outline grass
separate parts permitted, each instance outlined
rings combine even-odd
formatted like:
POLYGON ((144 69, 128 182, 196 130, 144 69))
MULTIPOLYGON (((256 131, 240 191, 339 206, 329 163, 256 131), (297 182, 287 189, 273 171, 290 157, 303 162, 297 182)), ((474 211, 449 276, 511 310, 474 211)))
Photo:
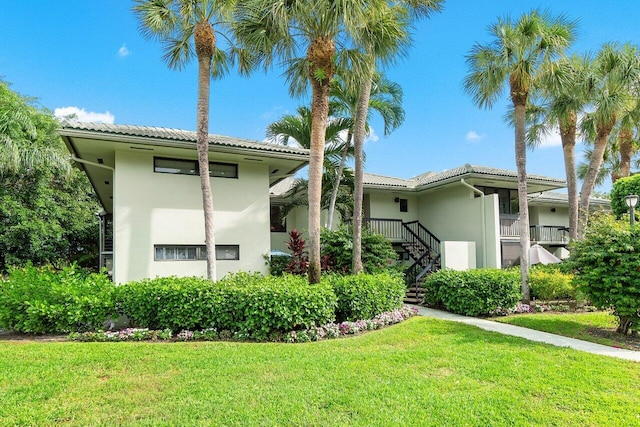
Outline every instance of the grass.
POLYGON ((535 343, 452 322, 416 317, 397 325, 352 338, 294 345, 217 342, 161 343, 101 343, 0 341, 0 425, 144 425, 383 426, 394 425, 475 426, 549 425, 620 426, 640 425, 640 395, 636 390, 640 379, 639 364, 535 343))
POLYGON ((616 333, 617 323, 615 316, 608 312, 591 312, 589 313, 545 313, 513 315, 505 317, 492 319, 500 322, 583 340, 605 345, 626 348, 633 350, 640 350, 640 338, 626 337, 616 333))

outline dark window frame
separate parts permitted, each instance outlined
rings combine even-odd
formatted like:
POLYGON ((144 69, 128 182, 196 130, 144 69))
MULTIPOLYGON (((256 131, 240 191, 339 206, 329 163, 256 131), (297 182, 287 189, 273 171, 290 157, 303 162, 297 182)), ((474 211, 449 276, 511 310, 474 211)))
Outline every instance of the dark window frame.
MULTIPOLYGON (((174 158, 158 156, 154 156, 153 169, 154 173, 160 173, 176 175, 180 175, 199 176, 200 174, 198 160, 174 158), (157 160, 162 160, 188 163, 194 167, 191 168, 194 172, 193 173, 160 171, 157 164, 157 160)), ((239 179, 238 164, 236 163, 218 162, 212 161, 209 164, 209 176, 213 178, 239 179), (232 175, 227 175, 216 173, 216 166, 231 167, 232 171, 232 175)))
MULTIPOLYGON (((156 244, 153 249, 154 255, 154 261, 163 262, 187 261, 191 262, 196 261, 206 261, 206 245, 171 244, 156 244), (195 249, 195 258, 185 258, 181 259, 175 258, 157 258, 157 252, 160 248, 164 249, 171 248, 187 249, 191 248, 195 249)), ((215 245, 216 251, 216 260, 223 261, 240 260, 240 252, 239 245, 235 244, 225 244, 223 245, 215 245), (218 258, 218 250, 223 248, 233 248, 236 253, 236 258, 218 258)))
POLYGON ((270 205, 270 231, 273 233, 286 233, 287 229, 286 228, 286 218, 280 218, 282 205, 270 205), (277 208, 278 221, 275 221, 274 218, 275 212, 273 211, 277 208))
POLYGON ((399 201, 399 208, 400 212, 408 212, 408 199, 404 199, 400 198, 399 201))

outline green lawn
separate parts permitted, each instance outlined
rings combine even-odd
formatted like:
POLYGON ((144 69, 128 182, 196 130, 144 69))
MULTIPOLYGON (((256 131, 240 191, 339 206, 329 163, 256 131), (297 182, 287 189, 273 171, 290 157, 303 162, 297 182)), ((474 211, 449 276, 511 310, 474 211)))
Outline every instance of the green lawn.
POLYGON ((302 344, 267 344, 216 342, 160 343, 101 343, 0 341, 0 425, 143 425, 386 426, 393 425, 446 426, 579 425, 627 426, 640 425, 640 366, 636 363, 531 342, 518 338, 500 335, 458 323, 415 317, 398 325, 352 338, 302 344))
POLYGON ((640 339, 622 336, 616 333, 617 321, 615 317, 608 312, 592 312, 590 313, 544 313, 515 315, 492 319, 500 322, 510 324, 592 342, 610 346, 626 348, 633 350, 640 350, 640 339))

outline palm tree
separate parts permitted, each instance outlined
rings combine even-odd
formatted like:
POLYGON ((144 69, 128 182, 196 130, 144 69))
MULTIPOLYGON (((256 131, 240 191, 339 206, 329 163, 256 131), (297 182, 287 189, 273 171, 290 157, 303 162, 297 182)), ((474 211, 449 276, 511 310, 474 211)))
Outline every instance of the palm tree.
POLYGON ((527 110, 527 120, 530 124, 527 131, 527 141, 529 146, 537 146, 543 138, 553 132, 559 132, 562 144, 568 194, 570 239, 576 239, 578 234, 578 187, 576 169, 575 149, 578 126, 578 118, 584 111, 588 101, 590 67, 592 62, 590 57, 574 55, 570 57, 564 57, 546 64, 542 69, 540 81, 540 88, 543 106, 535 106, 531 103, 527 110))
POLYGON ((55 128, 51 126, 52 120, 43 121, 42 113, 32 106, 30 99, 26 99, 11 90, 6 82, 0 81, 0 177, 6 174, 18 174, 40 169, 44 165, 66 173, 70 172, 70 164, 63 152, 65 151, 55 128))
MULTIPOLYGON (((198 62, 198 88, 196 125, 198 158, 205 225, 205 238, 207 257, 207 274, 209 279, 216 281, 214 214, 210 181, 208 155, 210 78, 224 76, 236 55, 240 60, 240 70, 246 71, 249 59, 232 46, 225 52, 217 47, 216 38, 216 31, 227 30, 236 4, 236 0, 134 0, 133 12, 137 16, 141 33, 147 38, 159 41, 163 44, 164 55, 163 59, 171 69, 181 70, 195 55, 198 62), (214 32, 214 22, 217 28, 214 32)), ((228 39, 228 31, 223 35, 228 39)))
POLYGON ((367 8, 364 23, 354 35, 355 44, 362 52, 362 72, 357 75, 359 83, 353 134, 355 157, 355 177, 353 227, 353 255, 352 273, 357 274, 363 270, 361 241, 362 232, 363 175, 364 165, 363 146, 366 133, 366 126, 374 77, 376 72, 376 63, 381 62, 390 62, 400 56, 411 43, 409 30, 412 23, 412 18, 428 17, 432 12, 441 10, 442 0, 411 0, 398 2, 385 2, 381 5, 372 6, 367 8))
POLYGON ((520 220, 520 256, 523 302, 528 303, 530 299, 528 282, 529 252, 529 222, 527 196, 526 163, 526 109, 529 97, 535 86, 541 64, 553 58, 567 48, 573 39, 574 23, 566 20, 563 16, 553 17, 546 12, 534 10, 521 16, 515 22, 508 18, 500 19, 488 29, 493 37, 492 42, 484 45, 476 44, 467 57, 470 72, 465 79, 464 84, 465 90, 472 96, 475 103, 481 107, 490 108, 501 95, 504 87, 508 83, 509 94, 514 108, 515 152, 518 180, 518 188, 520 220))
POLYGON ((237 14, 236 34, 243 44, 259 54, 267 67, 277 60, 286 66, 286 74, 292 95, 304 94, 311 85, 311 101, 312 123, 309 169, 309 266, 308 279, 311 284, 320 282, 320 221, 325 132, 329 111, 329 87, 334 74, 336 62, 349 53, 336 47, 336 42, 353 31, 363 20, 363 12, 371 2, 363 0, 244 0, 237 14))
MULTIPOLYGON (((404 122, 405 113, 402 107, 402 89, 400 85, 387 79, 381 74, 377 73, 374 77, 369 104, 369 109, 378 112, 384 121, 384 135, 387 136, 404 122)), ((350 91, 342 78, 338 77, 332 81, 330 92, 330 103, 332 111, 336 114, 342 115, 351 119, 355 117, 357 101, 357 93, 350 91)), ((353 130, 350 126, 346 140, 348 144, 344 146, 341 159, 333 186, 328 212, 327 229, 333 229, 333 219, 340 183, 353 136, 353 130)), ((348 73, 348 70, 342 70, 338 73, 348 73)), ((368 134, 369 128, 367 123, 366 128, 368 134)))
POLYGON ((593 80, 590 96, 590 104, 592 111, 588 113, 583 121, 582 132, 594 136, 594 145, 588 168, 581 187, 578 223, 578 232, 579 238, 583 235, 587 220, 589 208, 589 202, 604 156, 610 135, 619 119, 625 116, 635 109, 637 100, 633 95, 634 86, 637 87, 640 74, 640 67, 637 49, 627 43, 621 47, 616 44, 605 44, 595 57, 593 80))

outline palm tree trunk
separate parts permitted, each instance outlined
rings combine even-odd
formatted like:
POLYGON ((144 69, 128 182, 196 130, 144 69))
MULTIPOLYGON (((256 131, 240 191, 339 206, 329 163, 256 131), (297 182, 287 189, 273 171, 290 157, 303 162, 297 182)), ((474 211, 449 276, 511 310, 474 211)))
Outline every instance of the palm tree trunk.
POLYGON ((340 184, 342 179, 343 172, 351 142, 352 136, 352 131, 353 130, 349 129, 345 143, 344 149, 342 153, 341 159, 333 189, 332 190, 329 207, 328 214, 328 218, 326 228, 332 231, 333 225, 333 219, 335 212, 335 207, 340 184))
POLYGON ((212 282, 216 280, 214 213, 209 172, 208 146, 209 136, 209 110, 211 66, 215 43, 215 36, 210 23, 197 23, 194 35, 198 64, 198 88, 197 111, 197 148, 205 227, 205 240, 207 256, 207 276, 212 282))
MULTIPOLYGON (((584 178, 580 194, 580 201, 578 217, 578 238, 581 239, 583 237, 587 222, 590 198, 594 188, 598 173, 602 164, 608 141, 608 137, 614 124, 607 126, 598 126, 594 147, 589 164, 585 178, 584 178)), ((615 118, 610 122, 615 124, 615 118)))
POLYGON ((354 197, 353 230, 353 251, 352 270, 353 274, 357 274, 363 271, 362 256, 362 221, 363 199, 363 171, 364 167, 363 146, 366 130, 366 123, 372 83, 372 79, 374 64, 369 64, 368 68, 369 76, 363 76, 357 103, 354 127, 354 142, 355 174, 354 197))
POLYGON ((626 177, 630 176, 631 160, 633 153, 633 131, 626 129, 621 129, 618 135, 620 158, 620 166, 619 177, 626 177))
POLYGON ((525 305, 530 303, 530 291, 528 282, 529 260, 530 234, 529 226, 527 177, 526 168, 526 139, 525 135, 526 129, 525 119, 526 99, 526 94, 523 102, 516 102, 514 99, 515 115, 515 152, 518 182, 518 191, 520 226, 520 265, 521 279, 522 301, 525 305))
POLYGON ((562 144, 566 178, 567 182, 569 214, 569 236, 571 240, 575 240, 578 235, 578 203, 577 180, 575 158, 576 128, 577 118, 575 112, 570 114, 570 118, 567 124, 560 124, 560 132, 562 144))
POLYGON ((332 39, 322 38, 312 40, 307 51, 307 56, 310 66, 309 76, 312 89, 312 100, 311 107, 312 121, 309 168, 308 187, 309 215, 309 255, 308 280, 310 284, 320 283, 321 274, 320 236, 321 224, 321 203, 325 137, 327 120, 329 111, 329 93, 330 81, 333 75, 333 56, 335 52, 335 46, 332 39))

